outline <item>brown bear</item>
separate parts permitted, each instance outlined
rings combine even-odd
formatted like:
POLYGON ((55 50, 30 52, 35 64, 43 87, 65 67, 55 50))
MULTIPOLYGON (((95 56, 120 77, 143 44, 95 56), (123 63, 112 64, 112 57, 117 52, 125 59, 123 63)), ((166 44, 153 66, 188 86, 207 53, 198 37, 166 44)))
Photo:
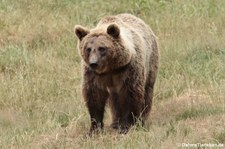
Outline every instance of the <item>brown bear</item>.
POLYGON ((127 133, 130 127, 131 126, 140 122, 142 125, 147 118, 151 109, 154 85, 156 78, 158 66, 158 56, 159 58, 158 47, 156 37, 150 27, 144 23, 141 19, 129 14, 121 14, 114 16, 107 16, 101 19, 95 28, 90 30, 77 24, 74 29, 76 35, 79 39, 78 49, 83 61, 83 82, 82 91, 91 119, 91 124, 90 133, 98 131, 103 128, 103 120, 106 102, 108 102, 110 106, 112 115, 112 122, 111 127, 119 130, 120 133, 127 133))

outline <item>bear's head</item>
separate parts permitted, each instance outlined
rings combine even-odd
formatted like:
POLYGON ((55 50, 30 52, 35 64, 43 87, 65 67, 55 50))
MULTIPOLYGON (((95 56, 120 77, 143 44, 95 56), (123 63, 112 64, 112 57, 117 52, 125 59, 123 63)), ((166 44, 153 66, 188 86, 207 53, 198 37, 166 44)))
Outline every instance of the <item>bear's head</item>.
POLYGON ((90 30, 86 28, 79 25, 76 25, 74 29, 75 34, 78 38, 79 39, 79 43, 78 48, 81 56, 87 67, 99 74, 105 73, 109 73, 116 70, 128 65, 129 64, 131 60, 131 56, 132 56, 129 48, 126 43, 127 42, 124 38, 123 31, 121 30, 117 24, 111 24, 104 27, 100 27, 90 30))

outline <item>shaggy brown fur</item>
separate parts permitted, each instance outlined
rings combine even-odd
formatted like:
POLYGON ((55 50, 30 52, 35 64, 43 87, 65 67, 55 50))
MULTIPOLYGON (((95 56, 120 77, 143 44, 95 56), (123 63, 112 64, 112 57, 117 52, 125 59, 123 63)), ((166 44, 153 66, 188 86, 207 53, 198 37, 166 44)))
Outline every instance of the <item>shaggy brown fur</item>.
POLYGON ((75 26, 75 33, 79 39, 79 48, 80 54, 83 59, 83 94, 91 119, 91 124, 90 133, 103 128, 103 119, 105 107, 108 100, 110 106, 113 120, 111 126, 116 129, 119 129, 119 133, 126 133, 131 125, 135 124, 139 120, 143 123, 147 118, 151 109, 153 94, 153 90, 158 68, 158 48, 156 38, 152 31, 141 19, 129 14, 122 14, 114 16, 108 16, 102 19, 98 24, 96 28, 90 30, 79 25, 75 26))

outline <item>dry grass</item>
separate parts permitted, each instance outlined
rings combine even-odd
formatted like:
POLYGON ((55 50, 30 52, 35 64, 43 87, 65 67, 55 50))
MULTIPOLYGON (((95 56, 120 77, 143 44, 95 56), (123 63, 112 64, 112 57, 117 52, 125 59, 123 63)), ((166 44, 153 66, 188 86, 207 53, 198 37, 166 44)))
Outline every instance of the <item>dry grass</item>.
POLYGON ((225 143, 225 121, 224 117, 225 111, 225 43, 225 14, 225 1, 201 0, 197 1, 171 0, 173 1, 163 0, 114 1, 104 0, 89 1, 67 0, 62 1, 56 0, 17 0, 0 0, 0 148, 147 148, 178 148, 179 143, 221 143, 225 143), (161 57, 160 69, 155 88, 155 95, 153 109, 148 122, 145 128, 134 128, 126 135, 119 135, 108 127, 110 123, 110 114, 107 109, 105 119, 106 127, 104 133, 92 138, 85 138, 85 134, 89 128, 89 117, 80 93, 81 76, 80 71, 80 58, 76 49, 76 41, 72 30, 75 24, 80 24, 93 27, 103 15, 128 12, 140 17, 150 25, 159 38, 161 57))

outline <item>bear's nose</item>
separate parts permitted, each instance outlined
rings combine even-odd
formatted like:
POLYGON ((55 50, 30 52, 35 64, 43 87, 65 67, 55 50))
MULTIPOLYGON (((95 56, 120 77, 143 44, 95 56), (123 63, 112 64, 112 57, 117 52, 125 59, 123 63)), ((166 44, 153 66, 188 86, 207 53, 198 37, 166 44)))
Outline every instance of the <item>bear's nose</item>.
POLYGON ((96 69, 98 66, 98 64, 96 63, 91 63, 90 66, 92 69, 96 69))

